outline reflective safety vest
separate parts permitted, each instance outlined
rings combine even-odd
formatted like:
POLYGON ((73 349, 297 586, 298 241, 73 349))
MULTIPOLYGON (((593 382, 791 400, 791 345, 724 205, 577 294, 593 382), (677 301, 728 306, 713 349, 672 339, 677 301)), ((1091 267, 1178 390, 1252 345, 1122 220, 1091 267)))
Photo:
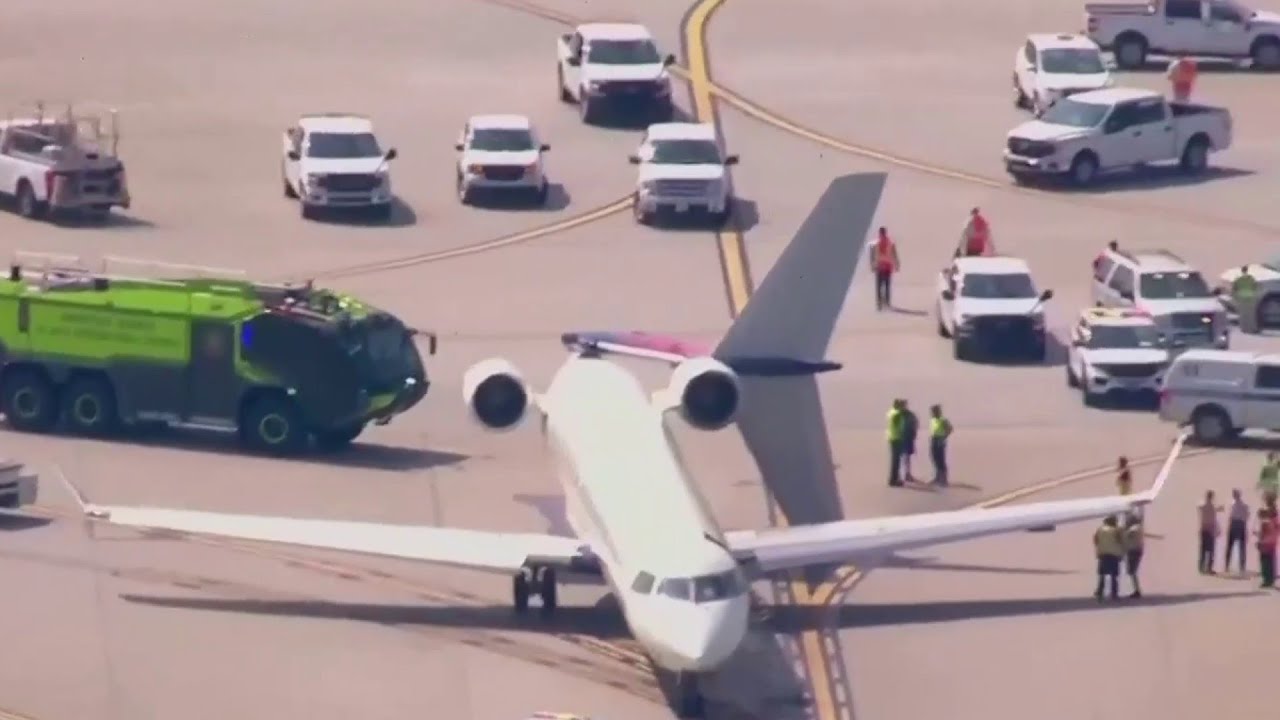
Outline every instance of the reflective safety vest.
POLYGON ((1121 495, 1127 495, 1132 493, 1132 476, 1129 470, 1127 469, 1120 472, 1117 478, 1117 486, 1121 495))
POLYGON ((896 247, 890 238, 879 238, 873 248, 873 262, 877 271, 886 272, 891 272, 896 270, 898 265, 898 260, 896 251, 896 247))
POLYGON ((1259 487, 1265 491, 1275 492, 1280 490, 1280 465, 1270 462, 1266 462, 1263 466, 1260 472, 1259 479, 1259 487))
POLYGON ((1178 85, 1188 86, 1193 83, 1196 78, 1198 69, 1194 60, 1189 58, 1185 58, 1174 61, 1170 66, 1168 72, 1168 76, 1171 82, 1178 85))
POLYGON ((887 437, 889 441, 897 441, 901 439, 903 428, 903 415, 901 411, 895 408, 887 412, 887 437))
POLYGON ((1097 555, 1102 556, 1121 557, 1124 553, 1124 544, 1119 527, 1103 526, 1094 533, 1094 544, 1097 555))
POLYGON ((1260 547, 1270 550, 1274 550, 1280 537, 1280 527, 1275 519, 1269 518, 1260 523, 1258 534, 1258 543, 1260 547))
POLYGON ((1232 281, 1232 293, 1238 300, 1250 300, 1257 295, 1257 280, 1252 275, 1243 273, 1232 281))
POLYGON ((965 254, 973 256, 982 255, 988 252, 990 241, 990 229, 986 220, 979 215, 972 218, 966 227, 964 232, 965 254))
POLYGON ((949 436, 952 431, 952 427, 949 421, 942 417, 932 417, 930 420, 930 436, 935 440, 944 440, 949 436))

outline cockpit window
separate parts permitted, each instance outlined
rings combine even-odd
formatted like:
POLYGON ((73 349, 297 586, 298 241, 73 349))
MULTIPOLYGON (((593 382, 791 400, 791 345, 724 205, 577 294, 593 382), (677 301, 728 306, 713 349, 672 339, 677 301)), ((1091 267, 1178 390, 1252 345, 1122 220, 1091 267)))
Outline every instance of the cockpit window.
POLYGON ((662 581, 658 588, 658 593, 675 599, 683 600, 687 600, 691 599, 691 583, 689 579, 683 578, 667 578, 662 581))
POLYGON ((643 594, 647 594, 652 591, 655 581, 655 577, 649 573, 640 571, 633 582, 632 589, 637 592, 643 594))

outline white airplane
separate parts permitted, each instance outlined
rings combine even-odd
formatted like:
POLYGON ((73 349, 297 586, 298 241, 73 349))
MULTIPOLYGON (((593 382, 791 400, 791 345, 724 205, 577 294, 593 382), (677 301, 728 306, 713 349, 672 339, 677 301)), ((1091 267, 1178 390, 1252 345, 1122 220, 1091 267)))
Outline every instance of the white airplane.
POLYGON ((568 333, 561 339, 571 353, 543 393, 533 392, 515 366, 503 359, 481 361, 464 374, 464 395, 474 419, 490 430, 510 431, 534 416, 554 457, 574 537, 421 526, 409 526, 90 504, 72 487, 86 514, 117 524, 371 554, 511 574, 514 608, 525 613, 534 594, 546 613, 557 605, 557 574, 604 580, 616 597, 629 628, 657 666, 673 674, 678 714, 688 717, 703 712, 698 676, 717 669, 736 651, 748 631, 749 582, 773 572, 839 563, 873 566, 897 551, 1120 514, 1155 500, 1182 445, 1179 439, 1152 489, 1142 494, 848 521, 754 531, 724 531, 686 472, 666 421, 673 412, 699 430, 716 431, 737 423, 770 486, 777 477, 795 481, 834 472, 814 375, 841 367, 823 358, 862 250, 862 243, 875 213, 885 176, 878 174, 839 177, 716 348, 706 350, 675 340, 637 333, 568 333), (611 352, 658 360, 675 366, 668 387, 650 395, 629 371, 606 358, 611 352))

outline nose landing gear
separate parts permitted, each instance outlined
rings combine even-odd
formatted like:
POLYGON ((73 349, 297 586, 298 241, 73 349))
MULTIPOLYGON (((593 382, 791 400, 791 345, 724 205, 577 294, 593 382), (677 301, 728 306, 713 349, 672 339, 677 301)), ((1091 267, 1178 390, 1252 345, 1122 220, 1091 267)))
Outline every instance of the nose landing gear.
POLYGON ((513 577, 513 604, 516 614, 523 614, 528 611, 530 597, 533 592, 537 593, 541 602, 542 615, 551 615, 557 607, 557 588, 555 572, 554 568, 545 567, 524 568, 513 577))
POLYGON ((672 693, 677 716, 681 718, 701 718, 705 716, 705 703, 696 674, 691 672, 676 673, 673 679, 672 693))

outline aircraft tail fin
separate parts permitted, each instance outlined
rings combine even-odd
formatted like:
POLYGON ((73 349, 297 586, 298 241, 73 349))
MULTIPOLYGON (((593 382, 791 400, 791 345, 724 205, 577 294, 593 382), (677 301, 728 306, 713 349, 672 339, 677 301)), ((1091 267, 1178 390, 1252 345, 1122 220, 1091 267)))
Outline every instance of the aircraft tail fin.
POLYGON ((714 355, 719 358, 743 358, 782 357, 804 362, 823 361, 879 204, 887 175, 883 173, 861 173, 842 176, 832 181, 814 208, 715 349, 714 355))

